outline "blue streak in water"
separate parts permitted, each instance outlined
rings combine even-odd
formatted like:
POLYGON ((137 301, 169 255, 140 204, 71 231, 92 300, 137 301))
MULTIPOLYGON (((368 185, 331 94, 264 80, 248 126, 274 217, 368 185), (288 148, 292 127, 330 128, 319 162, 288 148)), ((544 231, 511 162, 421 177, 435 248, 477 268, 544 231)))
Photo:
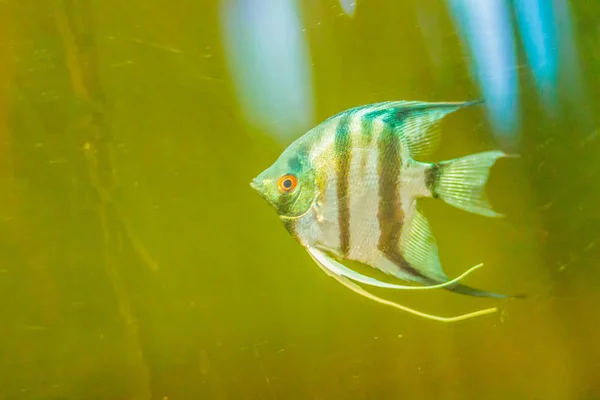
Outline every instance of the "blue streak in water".
POLYGON ((355 12, 356 8, 356 0, 340 0, 340 4, 345 13, 350 16, 353 16, 355 12))
POLYGON ((567 95, 571 104, 576 105, 580 127, 583 132, 588 132, 597 130, 594 119, 594 111, 591 109, 589 99, 590 94, 583 82, 583 78, 581 74, 581 68, 577 46, 575 38, 572 13, 568 0, 553 0, 554 10, 554 17, 556 22, 558 43, 559 59, 559 68, 561 84, 565 86, 567 95))
POLYGON ((221 7, 221 19, 223 40, 227 59, 239 100, 246 116, 250 123, 285 142, 293 136, 305 131, 313 124, 314 114, 311 68, 308 47, 303 36, 295 0, 260 1, 252 0, 224 0, 221 7))
POLYGON ((463 39, 468 45, 474 58, 472 68, 486 101, 486 105, 492 127, 501 140, 512 146, 516 140, 516 135, 520 124, 517 69, 514 38, 508 7, 504 0, 448 0, 454 18, 459 27, 463 39))
POLYGON ((534 78, 544 106, 551 111, 557 109, 558 59, 557 29, 554 17, 552 0, 514 0, 515 9, 523 43, 534 78))

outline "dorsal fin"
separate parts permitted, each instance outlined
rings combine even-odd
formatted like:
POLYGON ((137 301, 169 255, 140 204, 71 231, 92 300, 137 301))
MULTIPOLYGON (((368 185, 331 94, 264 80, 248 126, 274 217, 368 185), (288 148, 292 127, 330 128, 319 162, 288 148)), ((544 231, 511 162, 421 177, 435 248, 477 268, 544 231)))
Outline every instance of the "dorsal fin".
POLYGON ((411 158, 417 158, 427 156, 437 149, 440 138, 438 122, 446 115, 462 108, 482 103, 484 101, 476 100, 478 101, 433 103, 413 101, 395 101, 372 104, 364 107, 372 108, 366 115, 368 117, 383 116, 384 120, 394 126, 400 136, 408 147, 411 158))

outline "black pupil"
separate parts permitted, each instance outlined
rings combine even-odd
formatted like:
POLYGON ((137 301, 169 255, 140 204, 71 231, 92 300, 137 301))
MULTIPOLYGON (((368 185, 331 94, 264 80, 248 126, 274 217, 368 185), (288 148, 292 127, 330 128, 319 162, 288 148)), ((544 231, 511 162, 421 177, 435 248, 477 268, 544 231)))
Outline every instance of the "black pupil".
POLYGON ((283 187, 286 189, 290 189, 292 186, 292 180, 289 178, 288 178, 283 181, 283 187))

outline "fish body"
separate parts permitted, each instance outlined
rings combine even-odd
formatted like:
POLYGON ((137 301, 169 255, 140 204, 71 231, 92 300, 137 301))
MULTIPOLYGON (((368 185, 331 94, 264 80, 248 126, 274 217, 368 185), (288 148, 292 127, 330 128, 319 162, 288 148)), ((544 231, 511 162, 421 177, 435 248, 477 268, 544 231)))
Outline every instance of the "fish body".
POLYGON ((272 165, 254 179, 250 185, 275 208, 286 228, 309 252, 315 261, 331 275, 342 276, 365 283, 374 280, 355 273, 340 263, 346 260, 358 261, 400 279, 428 286, 437 285, 452 291, 475 296, 502 297, 506 296, 474 289, 456 282, 451 284, 440 264, 437 245, 427 219, 418 207, 417 198, 434 197, 467 211, 491 217, 500 217, 487 202, 484 191, 490 168, 505 153, 492 151, 436 163, 421 162, 417 160, 435 150, 439 141, 438 123, 445 115, 478 102, 449 103, 433 103, 396 101, 365 105, 344 111, 327 119, 291 144, 272 165))

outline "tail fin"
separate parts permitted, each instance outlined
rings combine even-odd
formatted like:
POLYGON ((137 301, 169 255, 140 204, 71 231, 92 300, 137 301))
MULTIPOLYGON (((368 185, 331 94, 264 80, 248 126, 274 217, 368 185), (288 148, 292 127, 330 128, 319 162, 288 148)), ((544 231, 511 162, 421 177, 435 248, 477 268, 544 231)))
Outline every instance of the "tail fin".
POLYGON ((427 173, 427 179, 433 196, 441 199, 447 203, 464 210, 489 217, 500 217, 503 216, 492 209, 485 194, 485 186, 487 182, 490 169, 497 159, 508 156, 500 151, 488 151, 434 164, 427 173))
MULTIPOLYGON (((457 282, 444 286, 444 289, 453 292, 464 295, 472 296, 477 297, 484 297, 500 299, 517 298, 525 298, 526 296, 520 294, 514 295, 509 295, 490 292, 468 286, 457 282)), ((447 278, 443 280, 433 279, 429 278, 425 278, 423 283, 429 286, 438 285, 449 282, 447 278)))
POLYGON ((485 297, 496 298, 501 299, 515 297, 513 296, 484 291, 479 289, 473 288, 469 286, 461 284, 457 284, 446 287, 446 289, 456 293, 472 296, 479 297, 485 297))
POLYGON ((522 293, 510 295, 489 292, 458 283, 457 284, 448 286, 443 289, 445 289, 460 294, 478 297, 485 297, 501 299, 526 299, 529 297, 522 293))

